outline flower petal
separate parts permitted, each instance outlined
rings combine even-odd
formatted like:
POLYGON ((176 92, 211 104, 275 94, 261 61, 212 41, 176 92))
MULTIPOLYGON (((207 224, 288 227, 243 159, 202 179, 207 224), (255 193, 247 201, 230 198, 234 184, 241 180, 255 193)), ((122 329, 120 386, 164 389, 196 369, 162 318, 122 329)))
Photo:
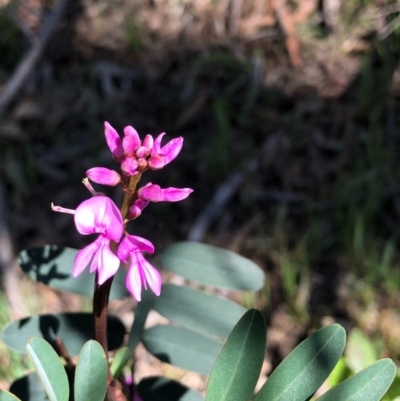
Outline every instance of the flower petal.
POLYGON ((131 126, 126 126, 124 129, 124 137, 122 142, 123 144, 123 148, 126 154, 132 154, 138 149, 141 144, 140 138, 139 135, 135 129, 131 126))
POLYGON ((148 149, 150 154, 151 150, 152 151, 154 143, 154 140, 152 136, 153 135, 147 134, 144 139, 142 145, 148 149))
POLYGON ((161 201, 173 202, 180 201, 187 198, 193 191, 193 189, 187 188, 175 188, 171 187, 169 188, 161 189, 161 193, 160 200, 161 201))
POLYGON ((157 202, 161 200, 162 191, 159 185, 150 184, 143 187, 138 190, 138 194, 139 198, 144 200, 147 201, 157 202))
POLYGON ((154 156, 160 153, 161 149, 161 142, 166 133, 164 132, 160 134, 159 134, 155 140, 152 148, 152 152, 151 155, 154 156))
POLYGON ((135 257, 134 256, 131 260, 130 266, 126 277, 125 283, 128 290, 137 301, 141 301, 141 292, 142 286, 141 279, 139 271, 139 266, 135 257))
POLYGON ((155 294, 155 295, 159 296, 161 292, 162 280, 161 275, 157 269, 146 260, 142 254, 137 254, 137 259, 139 263, 140 269, 144 272, 146 280, 149 285, 151 289, 155 294))
POLYGON ((99 223, 105 226, 105 230, 104 232, 107 238, 114 240, 115 242, 119 242, 121 238, 123 231, 124 226, 122 217, 121 212, 115 204, 109 197, 104 197, 107 199, 105 211, 104 215, 102 219, 99 223))
POLYGON ((152 254, 154 251, 154 245, 148 240, 138 236, 126 235, 120 244, 117 253, 118 256, 121 261, 126 262, 127 258, 131 255, 142 252, 147 252, 152 254))
POLYGON ((149 161, 148 159, 148 164, 151 170, 158 170, 162 168, 167 164, 165 156, 159 155, 156 154, 156 155, 150 157, 149 161))
POLYGON ((101 167, 90 168, 86 173, 87 177, 92 181, 103 185, 114 186, 118 184, 121 180, 120 176, 116 171, 101 167))
POLYGON ((120 261, 118 257, 111 251, 109 241, 103 241, 102 245, 99 250, 98 278, 98 284, 102 284, 111 277, 116 274, 120 265, 120 261))
POLYGON ((183 145, 183 139, 182 137, 178 137, 173 139, 169 142, 161 149, 160 154, 165 156, 166 157, 166 161, 165 165, 169 163, 177 157, 181 150, 183 145))
POLYGON ((135 158, 133 157, 127 157, 122 161, 121 165, 121 169, 127 174, 131 176, 136 174, 135 173, 137 172, 138 164, 135 158))
POLYGON ((84 235, 95 233, 103 234, 117 242, 118 242, 122 235, 123 229, 123 222, 121 213, 115 204, 110 198, 103 196, 96 196, 82 202, 77 208, 74 217, 75 224, 78 231, 79 232, 84 235))
POLYGON ((96 254, 100 245, 99 237, 97 240, 85 247, 76 254, 74 261, 72 272, 73 277, 76 277, 80 275, 90 263, 93 257, 96 257, 96 254))
POLYGON ((137 152, 135 154, 137 158, 145 158, 150 155, 151 150, 144 146, 140 146, 136 151, 137 152))
POLYGON ((134 219, 140 216, 143 210, 147 207, 150 202, 151 201, 146 201, 141 199, 137 199, 134 203, 134 204, 130 206, 129 210, 129 214, 128 218, 130 219, 134 219))
POLYGON ((98 199, 104 198, 99 196, 88 199, 82 202, 77 208, 74 216, 74 220, 77 230, 81 234, 86 235, 96 233, 96 214, 99 210, 98 207, 101 202, 98 202, 98 199))
POLYGON ((121 140, 117 132, 108 122, 104 122, 105 132, 105 136, 107 144, 113 156, 117 161, 121 161, 123 159, 124 155, 121 140))

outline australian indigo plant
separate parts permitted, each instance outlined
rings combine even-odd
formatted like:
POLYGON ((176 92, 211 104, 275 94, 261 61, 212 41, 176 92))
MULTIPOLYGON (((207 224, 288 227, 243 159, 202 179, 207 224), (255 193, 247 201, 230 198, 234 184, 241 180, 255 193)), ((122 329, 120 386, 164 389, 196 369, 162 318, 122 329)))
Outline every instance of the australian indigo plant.
POLYGON ((121 165, 121 173, 101 167, 94 167, 87 171, 87 177, 95 183, 110 186, 121 185, 124 193, 121 209, 116 206, 112 199, 94 190, 87 178, 82 181, 92 194, 92 198, 84 201, 74 210, 52 205, 54 211, 73 214, 77 230, 81 235, 98 234, 97 239, 76 254, 72 271, 72 276, 77 277, 90 265, 90 272, 96 273, 93 303, 94 323, 94 339, 99 342, 107 355, 107 307, 113 278, 122 263, 128 267, 125 281, 127 289, 137 301, 141 301, 142 286, 147 290, 147 283, 156 296, 160 295, 162 282, 160 272, 144 258, 143 252, 153 254, 154 246, 149 240, 128 233, 126 227, 128 222, 139 217, 150 202, 176 202, 186 198, 194 191, 189 188, 162 188, 158 185, 150 183, 138 189, 138 184, 146 170, 159 170, 174 160, 182 149, 183 137, 173 139, 165 145, 160 146, 165 133, 161 133, 155 139, 148 133, 142 142, 138 133, 131 125, 124 128, 124 136, 122 140, 115 129, 105 121, 105 137, 113 158, 121 165))
MULTIPOLYGON (((176 202, 186 198, 194 191, 189 188, 162 188, 152 182, 138 188, 142 175, 149 170, 159 170, 174 160, 182 149, 183 138, 176 138, 161 146, 164 132, 155 139, 149 134, 142 141, 133 126, 125 127, 122 141, 114 127, 105 122, 105 137, 113 158, 121 165, 121 173, 101 167, 95 167, 87 171, 87 177, 82 181, 92 195, 74 210, 52 205, 54 211, 73 214, 76 228, 81 235, 98 234, 94 241, 79 251, 50 245, 22 251, 20 255, 20 267, 30 278, 58 289, 93 297, 93 314, 85 313, 31 316, 9 324, 3 331, 2 339, 10 348, 30 355, 36 371, 16 380, 8 392, 0 390, 0 401, 105 401, 203 401, 202 395, 172 380, 162 377, 146 378, 135 384, 135 348, 140 340, 149 351, 163 361, 210 377, 205 401, 306 401, 312 398, 339 361, 345 346, 345 331, 340 325, 334 324, 318 330, 300 344, 272 373, 255 396, 254 391, 263 364, 266 342, 266 325, 263 315, 255 309, 249 310, 230 300, 212 294, 210 287, 242 291, 255 291, 262 288, 265 276, 261 269, 251 261, 232 252, 208 245, 192 242, 183 242, 171 245, 159 253, 159 258, 165 268, 190 280, 192 286, 163 285, 159 271, 142 254, 153 254, 155 248, 149 240, 128 233, 126 223, 139 217, 150 202, 176 202), (126 339, 125 328, 117 317, 109 316, 107 309, 110 298, 124 298, 128 293, 138 301, 134 322, 126 339), (106 194, 95 191, 89 181, 108 186, 121 185, 124 195, 120 209, 106 194), (147 314, 153 308, 172 323, 143 329, 147 314)), ((395 366, 390 359, 382 359, 334 387, 320 397, 318 401, 379 401, 395 377, 395 366)))

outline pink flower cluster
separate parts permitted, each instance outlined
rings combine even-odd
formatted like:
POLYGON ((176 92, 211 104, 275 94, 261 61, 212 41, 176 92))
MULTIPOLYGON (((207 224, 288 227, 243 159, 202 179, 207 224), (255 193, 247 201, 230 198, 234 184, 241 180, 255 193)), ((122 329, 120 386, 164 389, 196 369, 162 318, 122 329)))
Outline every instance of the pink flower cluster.
MULTIPOLYGON (((109 197, 97 194, 87 182, 86 184, 95 196, 84 201, 74 210, 53 206, 54 211, 74 214, 74 220, 78 232, 84 235, 93 234, 98 234, 97 239, 78 252, 75 258, 72 272, 74 277, 78 277, 90 264, 90 272, 98 271, 98 282, 100 286, 117 272, 121 262, 127 265, 128 271, 126 278, 126 287, 136 300, 141 301, 142 286, 147 290, 147 284, 156 295, 160 295, 162 282, 161 276, 157 269, 144 258, 143 252, 152 254, 154 250, 153 243, 141 237, 132 235, 125 232, 125 222, 137 218, 149 203, 162 201, 175 202, 187 198, 193 190, 189 188, 167 188, 163 189, 158 185, 150 183, 135 191, 127 216, 122 216, 121 212, 115 204, 109 197)), ((131 126, 125 127, 122 141, 113 127, 106 121, 105 126, 105 135, 108 146, 114 159, 121 164, 121 175, 115 171, 100 167, 96 167, 87 171, 88 178, 94 182, 105 185, 113 186, 121 183, 126 191, 132 177, 143 173, 148 169, 157 170, 162 168, 178 156, 183 144, 183 137, 175 138, 161 148, 161 142, 165 133, 160 134, 154 141, 152 136, 147 134, 142 142, 135 129, 131 126)))

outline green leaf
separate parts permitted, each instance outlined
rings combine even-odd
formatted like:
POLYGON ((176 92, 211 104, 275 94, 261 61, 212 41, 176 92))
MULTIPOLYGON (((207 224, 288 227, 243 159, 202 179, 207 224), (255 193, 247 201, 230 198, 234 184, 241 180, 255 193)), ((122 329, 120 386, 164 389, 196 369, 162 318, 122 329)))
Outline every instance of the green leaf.
POLYGON ((181 326, 163 325, 158 325, 144 331, 143 338, 143 343, 150 352, 161 360, 184 369, 194 371, 204 375, 208 375, 223 346, 222 341, 206 335, 181 326))
POLYGON ((337 363, 343 351, 345 344, 345 331, 339 324, 333 324, 317 331, 297 346, 274 371, 256 396, 255 401, 306 401, 319 388, 337 363))
MULTIPOLYGON (((35 336, 42 337, 46 340, 56 349, 56 345, 55 341, 57 337, 63 341, 69 354, 73 356, 78 354, 85 342, 93 338, 94 329, 93 320, 93 315, 90 313, 62 313, 55 315, 37 315, 12 322, 5 327, 2 333, 2 339, 7 346, 19 352, 24 352, 25 346, 31 336, 35 336)), ((121 321, 115 316, 108 316, 108 347, 111 350, 121 347, 125 334, 125 328, 121 321)))
POLYGON ((389 359, 383 359, 364 369, 354 376, 348 379, 339 385, 333 388, 319 398, 318 401, 379 401, 388 389, 394 378, 396 373, 396 365, 389 359))
POLYGON ((112 362, 110 369, 112 376, 115 378, 119 377, 124 367, 130 358, 134 357, 135 350, 142 337, 144 327, 148 314, 153 306, 156 297, 151 290, 142 291, 142 299, 137 306, 133 323, 129 335, 127 346, 118 350, 112 362))
POLYGON ((138 304, 135 314, 134 320, 129 337, 127 345, 133 357, 135 349, 142 337, 143 332, 145 323, 148 315, 153 306, 156 297, 152 291, 148 290, 142 292, 142 300, 138 304))
POLYGON ((223 338, 227 337, 237 322, 243 315, 247 311, 244 307, 227 299, 208 294, 198 290, 184 286, 179 286, 167 284, 162 287, 162 293, 155 301, 154 308, 157 312, 164 316, 173 322, 185 327, 202 332, 208 335, 223 338))
MULTIPOLYGON (((78 251, 76 249, 60 247, 52 245, 44 245, 46 246, 23 250, 19 256, 19 262, 22 269, 27 276, 36 281, 41 282, 56 289, 90 297, 93 297, 94 281, 95 275, 89 272, 88 268, 75 279, 72 275, 72 269, 75 256, 78 251)), ((114 278, 109 299, 121 299, 129 295, 125 285, 126 270, 120 268, 114 278)))
POLYGON ((213 368, 208 384, 206 397, 206 401, 246 401, 251 397, 257 382, 261 369, 265 354, 266 338, 266 326, 265 321, 261 313, 255 309, 251 309, 245 313, 234 328, 227 340, 213 368))
POLYGON ((329 387, 333 387, 342 382, 350 377, 353 373, 349 368, 344 357, 341 357, 333 370, 327 379, 327 383, 329 384, 329 387))
POLYGON ((4 390, 0 390, 0 401, 22 401, 19 398, 9 392, 8 392, 4 390))
POLYGON ((224 249, 213 246, 195 242, 181 242, 168 247, 160 253, 159 258, 164 266, 171 271, 188 279, 202 284, 222 288, 247 291, 256 291, 263 287, 265 276, 263 272, 254 262, 235 253, 224 249))
POLYGON ((106 357, 102 346, 97 342, 93 340, 89 340, 83 347, 79 355, 78 362, 76 366, 74 386, 75 401, 100 401, 104 400, 107 389, 108 370, 106 357))
POLYGON ((125 365, 127 364, 130 358, 130 352, 129 348, 127 346, 120 348, 115 354, 112 361, 112 362, 110 366, 110 372, 113 378, 118 378, 121 374, 125 365))
POLYGON ((59 357, 50 344, 42 338, 38 337, 32 337, 26 346, 27 352, 31 358, 38 376, 48 396, 50 401, 68 401, 69 397, 69 385, 67 375, 64 367, 61 362, 59 357))
POLYGON ((357 329, 354 329, 350 332, 345 351, 345 356, 348 367, 354 372, 357 372, 375 362, 378 358, 378 353, 376 349, 372 343, 364 333, 357 329))
POLYGON ((142 380, 137 386, 138 392, 143 401, 204 401, 203 397, 198 393, 173 380, 162 377, 151 377, 142 380))
POLYGON ((36 373, 32 372, 16 380, 12 383, 10 387, 10 391, 24 401, 48 401, 48 398, 44 390, 36 373))
POLYGON ((382 400, 389 401, 400 401, 400 382, 399 371, 397 371, 397 373, 393 381, 385 395, 382 399, 382 400))

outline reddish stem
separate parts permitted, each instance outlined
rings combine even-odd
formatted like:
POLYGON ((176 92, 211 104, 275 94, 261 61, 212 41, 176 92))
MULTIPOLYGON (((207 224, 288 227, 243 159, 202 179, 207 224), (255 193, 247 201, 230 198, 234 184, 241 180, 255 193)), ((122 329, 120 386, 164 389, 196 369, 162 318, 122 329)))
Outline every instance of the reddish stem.
MULTIPOLYGON (((100 343, 104 350, 107 357, 108 355, 107 332, 107 316, 109 296, 110 291, 113 279, 113 276, 110 278, 102 285, 98 284, 98 272, 96 271, 94 294, 93 303, 94 325, 94 336, 96 341, 100 343)), ((110 373, 109 374, 109 378, 111 378, 110 373)))

